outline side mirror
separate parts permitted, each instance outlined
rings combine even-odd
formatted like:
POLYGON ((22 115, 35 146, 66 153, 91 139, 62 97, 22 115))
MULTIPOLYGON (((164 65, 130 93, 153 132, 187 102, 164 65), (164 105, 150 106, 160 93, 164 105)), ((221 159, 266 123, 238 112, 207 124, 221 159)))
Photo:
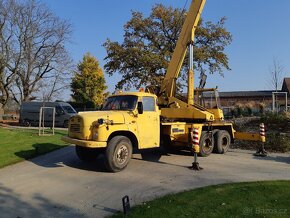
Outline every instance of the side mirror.
POLYGON ((143 114, 143 103, 142 102, 138 102, 137 107, 138 112, 139 114, 143 114))

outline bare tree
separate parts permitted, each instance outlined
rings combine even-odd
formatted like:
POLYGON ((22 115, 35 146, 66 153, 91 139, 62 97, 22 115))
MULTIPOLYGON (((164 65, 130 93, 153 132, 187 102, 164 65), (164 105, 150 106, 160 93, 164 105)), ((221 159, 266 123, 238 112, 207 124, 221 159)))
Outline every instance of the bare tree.
POLYGON ((16 76, 16 72, 15 70, 9 71, 7 69, 8 60, 11 58, 10 55, 13 52, 10 52, 10 47, 9 42, 11 39, 13 34, 12 32, 7 30, 6 26, 8 25, 7 20, 9 19, 8 15, 8 11, 12 10, 11 6, 12 5, 7 3, 7 4, 5 8, 4 6, 6 2, 0 0, 0 103, 4 106, 6 105, 9 98, 9 89, 14 81, 16 76))
MULTIPOLYGON (((273 66, 269 69, 270 75, 270 87, 276 91, 274 92, 278 92, 281 89, 283 80, 284 73, 284 69, 276 58, 273 58, 273 66)), ((278 113, 280 105, 280 103, 279 99, 281 95, 282 94, 276 93, 273 97, 273 111, 275 111, 278 113)))
POLYGON ((284 73, 284 68, 276 58, 274 58, 273 61, 273 66, 269 68, 270 80, 269 79, 270 87, 277 92, 282 86, 283 79, 284 73))
POLYGON ((14 0, 0 0, 0 26, 1 24, 0 41, 2 57, 4 67, 1 86, 6 85, 12 98, 19 104, 23 101, 28 101, 34 99, 48 86, 53 89, 50 92, 54 93, 60 86, 53 85, 59 83, 71 61, 65 46, 69 39, 71 34, 71 25, 66 21, 61 19, 53 14, 44 4, 31 0, 20 1, 14 0), (61 72, 59 69, 63 69, 61 72), (51 81, 54 81, 52 85, 51 81))
POLYGON ((64 89, 66 89, 70 90, 71 74, 72 71, 73 73, 73 66, 68 66, 69 65, 65 66, 63 66, 67 69, 62 69, 62 68, 55 71, 54 70, 55 74, 50 78, 44 79, 38 84, 40 88, 39 99, 41 101, 51 101, 54 99, 59 99, 64 89), (68 70, 68 68, 69 67, 72 70, 68 70))

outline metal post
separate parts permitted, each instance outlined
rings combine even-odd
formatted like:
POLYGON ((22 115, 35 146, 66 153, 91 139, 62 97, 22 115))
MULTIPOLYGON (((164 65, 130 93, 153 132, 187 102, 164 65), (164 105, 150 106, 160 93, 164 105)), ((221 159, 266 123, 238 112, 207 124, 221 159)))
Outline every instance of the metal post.
POLYGON ((122 200, 123 210, 123 212, 126 216, 129 212, 130 208, 130 201, 128 195, 127 195, 123 197, 122 200))
POLYGON ((193 45, 191 42, 189 45, 189 69, 192 70, 193 70, 193 45))
POLYGON ((53 107, 53 123, 52 132, 53 136, 55 132, 55 110, 56 112, 55 107, 53 107))
POLYGON ((56 112, 55 107, 42 107, 40 108, 39 121, 39 135, 54 135, 55 133, 55 114, 56 112), (45 109, 51 109, 53 114, 52 117, 52 134, 45 134, 45 113, 44 115, 45 109))
POLYGON ((285 110, 287 113, 288 107, 287 109, 288 105, 288 93, 286 92, 272 92, 272 112, 276 112, 275 111, 278 113, 279 112, 278 107, 278 95, 280 94, 284 94, 285 96, 285 110))
POLYGON ((286 113, 288 109, 288 104, 287 100, 289 99, 287 99, 288 97, 286 92, 285 105, 285 109, 286 113))
POLYGON ((41 127, 42 113, 42 108, 40 108, 39 119, 39 137, 41 134, 41 127))
POLYGON ((45 118, 45 112, 44 108, 41 108, 42 112, 42 133, 44 136, 44 132, 45 122, 44 124, 45 118))

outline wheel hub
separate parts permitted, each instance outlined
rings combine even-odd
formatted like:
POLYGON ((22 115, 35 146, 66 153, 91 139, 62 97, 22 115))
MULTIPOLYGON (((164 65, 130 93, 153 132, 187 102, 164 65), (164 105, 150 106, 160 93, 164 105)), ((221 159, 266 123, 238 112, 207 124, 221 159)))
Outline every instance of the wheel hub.
POLYGON ((203 145, 204 145, 204 149, 207 151, 208 151, 212 148, 212 144, 210 139, 209 139, 205 140, 205 141, 203 145))
POLYGON ((129 152, 127 147, 123 145, 121 146, 120 147, 117 152, 117 160, 119 164, 123 164, 127 159, 128 155, 129 152))
POLYGON ((227 147, 228 143, 228 141, 226 137, 225 136, 222 140, 222 145, 223 147, 227 147))

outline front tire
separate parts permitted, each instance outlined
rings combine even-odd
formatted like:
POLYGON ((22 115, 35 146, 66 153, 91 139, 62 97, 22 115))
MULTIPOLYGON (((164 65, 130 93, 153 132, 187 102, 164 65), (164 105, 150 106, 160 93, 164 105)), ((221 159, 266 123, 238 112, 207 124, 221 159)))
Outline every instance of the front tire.
POLYGON ((24 120, 23 125, 26 127, 30 127, 31 125, 31 124, 30 120, 24 120))
POLYGON ((79 146, 76 145, 75 147, 76 153, 80 160, 84 161, 85 162, 91 162, 95 161, 101 152, 98 149, 94 148, 90 148, 79 146))
POLYGON ((65 120, 63 124, 64 129, 65 128, 68 128, 69 123, 68 120, 65 120))
POLYGON ((130 140, 126 137, 124 136, 114 136, 109 142, 106 150, 105 157, 105 164, 108 171, 113 172, 118 172, 124 169, 128 164, 131 158, 132 154, 132 144, 130 140))

